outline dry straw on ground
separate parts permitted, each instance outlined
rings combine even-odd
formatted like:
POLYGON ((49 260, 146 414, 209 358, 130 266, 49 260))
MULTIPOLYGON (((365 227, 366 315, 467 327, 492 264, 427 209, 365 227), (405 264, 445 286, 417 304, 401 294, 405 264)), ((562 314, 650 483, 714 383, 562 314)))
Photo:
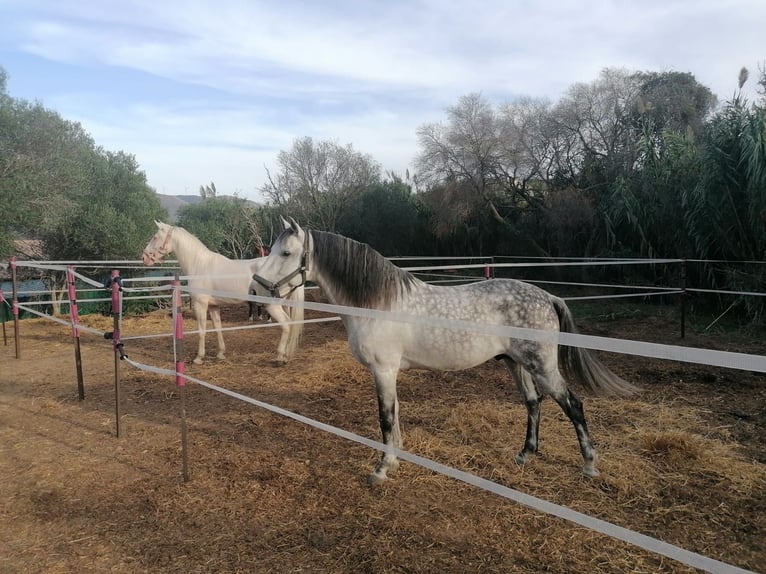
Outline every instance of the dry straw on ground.
MULTIPOLYGON (((691 572, 695 570, 406 463, 385 485, 372 491, 364 482, 378 453, 194 385, 187 387, 192 482, 180 482, 179 394, 171 379, 121 366, 124 437, 114 438, 113 356, 107 342, 88 335, 83 340, 87 400, 77 402, 72 347, 66 328, 36 319, 22 323, 22 360, 13 359, 13 346, 0 347, 0 498, 0 572, 338 572, 568 572, 691 572)), ((604 358, 616 372, 638 383, 645 391, 628 401, 585 397, 586 416, 601 453, 601 478, 582 478, 577 443, 570 424, 550 400, 543 407, 541 455, 521 469, 512 462, 524 439, 525 411, 501 364, 492 363, 459 373, 406 372, 400 378, 401 417, 407 450, 522 491, 748 569, 766 572, 766 454, 766 392, 763 375, 613 355, 604 358)), ((368 372, 351 358, 340 322, 309 325, 298 358, 283 368, 273 363, 278 335, 269 328, 227 333, 228 360, 187 367, 193 376, 378 440, 375 393, 368 372)), ((162 367, 171 366, 170 339, 131 340, 126 349, 133 360, 162 367)), ((626 322, 583 326, 582 330, 630 338, 637 329, 667 338, 667 325, 644 320, 639 327, 626 322)), ((171 331, 166 311, 124 320, 125 335, 171 331)), ((245 322, 245 305, 225 310, 228 324, 245 322)), ((86 317, 95 328, 111 331, 111 318, 86 317)), ((747 350, 763 354, 766 346, 756 344, 747 350)), ((190 360, 195 335, 190 337, 186 355, 190 360)))

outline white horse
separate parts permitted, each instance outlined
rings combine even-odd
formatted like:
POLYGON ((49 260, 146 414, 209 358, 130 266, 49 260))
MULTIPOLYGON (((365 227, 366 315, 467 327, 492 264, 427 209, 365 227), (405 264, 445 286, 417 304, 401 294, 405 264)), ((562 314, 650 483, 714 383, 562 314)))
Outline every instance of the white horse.
MULTIPOLYGON (((158 230, 144 249, 142 258, 145 265, 150 266, 161 260, 170 253, 174 253, 184 275, 190 276, 188 283, 190 288, 208 291, 223 291, 247 295, 251 292, 250 285, 252 276, 266 259, 233 260, 210 250, 197 238, 183 228, 156 221, 158 230)), ((191 293, 193 311, 197 320, 199 335, 198 352, 193 362, 201 365, 205 356, 205 340, 208 309, 218 338, 218 359, 225 359, 225 346, 221 329, 220 303, 242 301, 205 293, 191 293)), ((302 306, 290 306, 288 312, 280 305, 273 304, 265 306, 269 315, 282 326, 276 361, 283 363, 293 356, 297 348, 302 330, 302 322, 288 324, 288 321, 303 321, 303 310, 302 306)), ((291 299, 301 301, 305 298, 302 286, 289 293, 291 299)), ((269 296, 265 290, 259 287, 255 290, 258 295, 269 296)))
MULTIPOLYGON (((634 387, 610 371, 585 349, 552 343, 481 334, 415 323, 342 315, 351 350, 357 360, 371 370, 375 381, 383 442, 390 447, 401 448, 402 443, 398 417, 399 408, 396 390, 397 372, 402 369, 423 368, 439 370, 459 370, 472 367, 493 358, 505 361, 524 397, 528 413, 526 441, 515 462, 522 464, 537 451, 541 399, 550 394, 574 425, 584 462, 583 474, 597 476, 597 455, 588 432, 581 401, 568 389, 560 368, 567 376, 579 380, 587 389, 608 391, 617 394, 630 394, 634 387)), ((253 284, 264 287, 274 296, 298 287, 308 280, 319 285, 333 304, 376 309, 434 318, 553 331, 575 332, 573 318, 564 301, 533 285, 510 279, 497 279, 451 287, 426 284, 394 265, 368 246, 332 233, 303 229, 291 219, 254 277, 253 284)), ((371 485, 382 481, 400 465, 395 453, 385 452, 370 478, 371 485)))

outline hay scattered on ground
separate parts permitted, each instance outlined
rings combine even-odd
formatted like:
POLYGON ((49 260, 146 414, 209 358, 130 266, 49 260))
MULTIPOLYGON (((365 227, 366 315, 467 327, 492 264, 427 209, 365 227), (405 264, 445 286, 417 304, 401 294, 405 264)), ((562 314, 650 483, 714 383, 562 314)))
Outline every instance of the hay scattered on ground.
MULTIPOLYGON (((72 347, 66 327, 29 319, 22 324, 22 360, 13 359, 13 346, 1 348, 0 423, 1 571, 16 572, 611 572, 690 572, 694 570, 406 463, 383 487, 372 490, 364 482, 378 456, 375 452, 191 384, 187 389, 192 481, 182 484, 179 429, 180 395, 170 379, 121 367, 123 438, 114 438, 113 358, 108 342, 83 335, 86 401, 77 402, 72 347)), ((572 426, 552 401, 543 403, 540 455, 523 468, 512 462, 524 439, 526 413, 502 365, 491 363, 460 373, 406 372, 400 376, 401 417, 406 448, 412 452, 744 568, 766 571, 766 456, 766 391, 760 376, 708 368, 609 355, 609 365, 624 377, 639 373, 644 392, 628 401, 585 397, 586 416, 600 452, 602 477, 590 480, 580 475, 581 460, 572 426)), ((371 438, 379 439, 374 391, 369 375, 349 354, 341 323, 309 324, 297 359, 283 368, 274 364, 277 335, 268 329, 225 333, 229 359, 187 368, 193 376, 371 438)), ((133 360, 166 367, 172 364, 168 338, 130 342, 126 349, 133 360)), ((167 311, 123 321, 124 335, 171 332, 167 311)), ((226 309, 226 322, 245 324, 245 305, 226 309)), ((110 317, 86 316, 83 321, 96 329, 112 330, 110 317)), ((197 336, 188 337, 186 359, 192 359, 197 336)))

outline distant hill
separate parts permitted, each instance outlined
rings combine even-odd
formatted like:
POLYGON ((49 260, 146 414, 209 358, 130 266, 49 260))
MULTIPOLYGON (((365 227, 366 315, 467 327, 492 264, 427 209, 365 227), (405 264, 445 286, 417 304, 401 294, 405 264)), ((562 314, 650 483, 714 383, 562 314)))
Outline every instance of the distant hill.
POLYGON ((170 222, 175 222, 177 219, 177 215, 179 208, 185 205, 197 203, 203 199, 198 195, 173 195, 157 194, 161 204, 168 212, 170 222))
MULTIPOLYGON (((199 203, 204 199, 199 195, 173 195, 157 194, 161 204, 168 212, 170 222, 176 222, 178 211, 183 205, 191 205, 199 203)), ((221 198, 234 198, 234 196, 218 196, 221 198)), ((254 205, 258 205, 257 203, 247 200, 254 205)))

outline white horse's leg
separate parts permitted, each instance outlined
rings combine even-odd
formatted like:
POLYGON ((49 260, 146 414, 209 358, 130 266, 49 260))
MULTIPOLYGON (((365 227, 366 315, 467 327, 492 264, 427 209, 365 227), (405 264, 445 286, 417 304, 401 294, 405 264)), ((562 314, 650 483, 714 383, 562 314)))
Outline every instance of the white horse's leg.
POLYGON ((282 306, 274 304, 266 306, 266 310, 273 319, 279 323, 281 331, 281 337, 279 342, 276 361, 279 363, 286 363, 288 358, 287 353, 288 341, 290 333, 289 317, 282 306))
MULTIPOLYGON (((379 418, 383 441, 386 447, 402 448, 402 440, 398 417, 399 405, 396 390, 396 380, 398 369, 382 369, 378 367, 372 368, 376 386, 378 400, 379 418)), ((393 452, 385 452, 373 472, 368 479, 369 484, 374 486, 386 480, 388 471, 395 472, 399 466, 399 460, 393 452)))
MULTIPOLYGON (((302 335, 304 324, 304 308, 302 304, 289 306, 285 309, 289 318, 293 323, 290 327, 289 332, 289 336, 286 343, 286 354, 289 359, 297 352, 302 335)), ((304 287, 302 286, 293 292, 290 298, 297 303, 302 303, 305 299, 305 294, 304 287)))
POLYGON ((193 361, 194 364, 202 364, 206 353, 205 348, 206 325, 207 321, 207 302, 200 299, 193 299, 192 303, 193 311, 197 321, 198 331, 198 350, 197 355, 193 361))
MULTIPOLYGON (((277 359, 277 363, 285 363, 294 356, 298 348, 303 329, 304 310, 302 306, 296 305, 285 307, 278 305, 269 305, 265 307, 271 318, 280 323, 281 332, 281 336, 278 348, 277 359), (294 322, 292 325, 286 322, 294 322)), ((291 298, 295 301, 303 301, 303 286, 294 292, 291 298)))
POLYGON ((217 358, 222 360, 225 359, 225 344, 223 339, 220 309, 218 305, 210 306, 210 314, 217 337, 218 345, 218 349, 217 358))

